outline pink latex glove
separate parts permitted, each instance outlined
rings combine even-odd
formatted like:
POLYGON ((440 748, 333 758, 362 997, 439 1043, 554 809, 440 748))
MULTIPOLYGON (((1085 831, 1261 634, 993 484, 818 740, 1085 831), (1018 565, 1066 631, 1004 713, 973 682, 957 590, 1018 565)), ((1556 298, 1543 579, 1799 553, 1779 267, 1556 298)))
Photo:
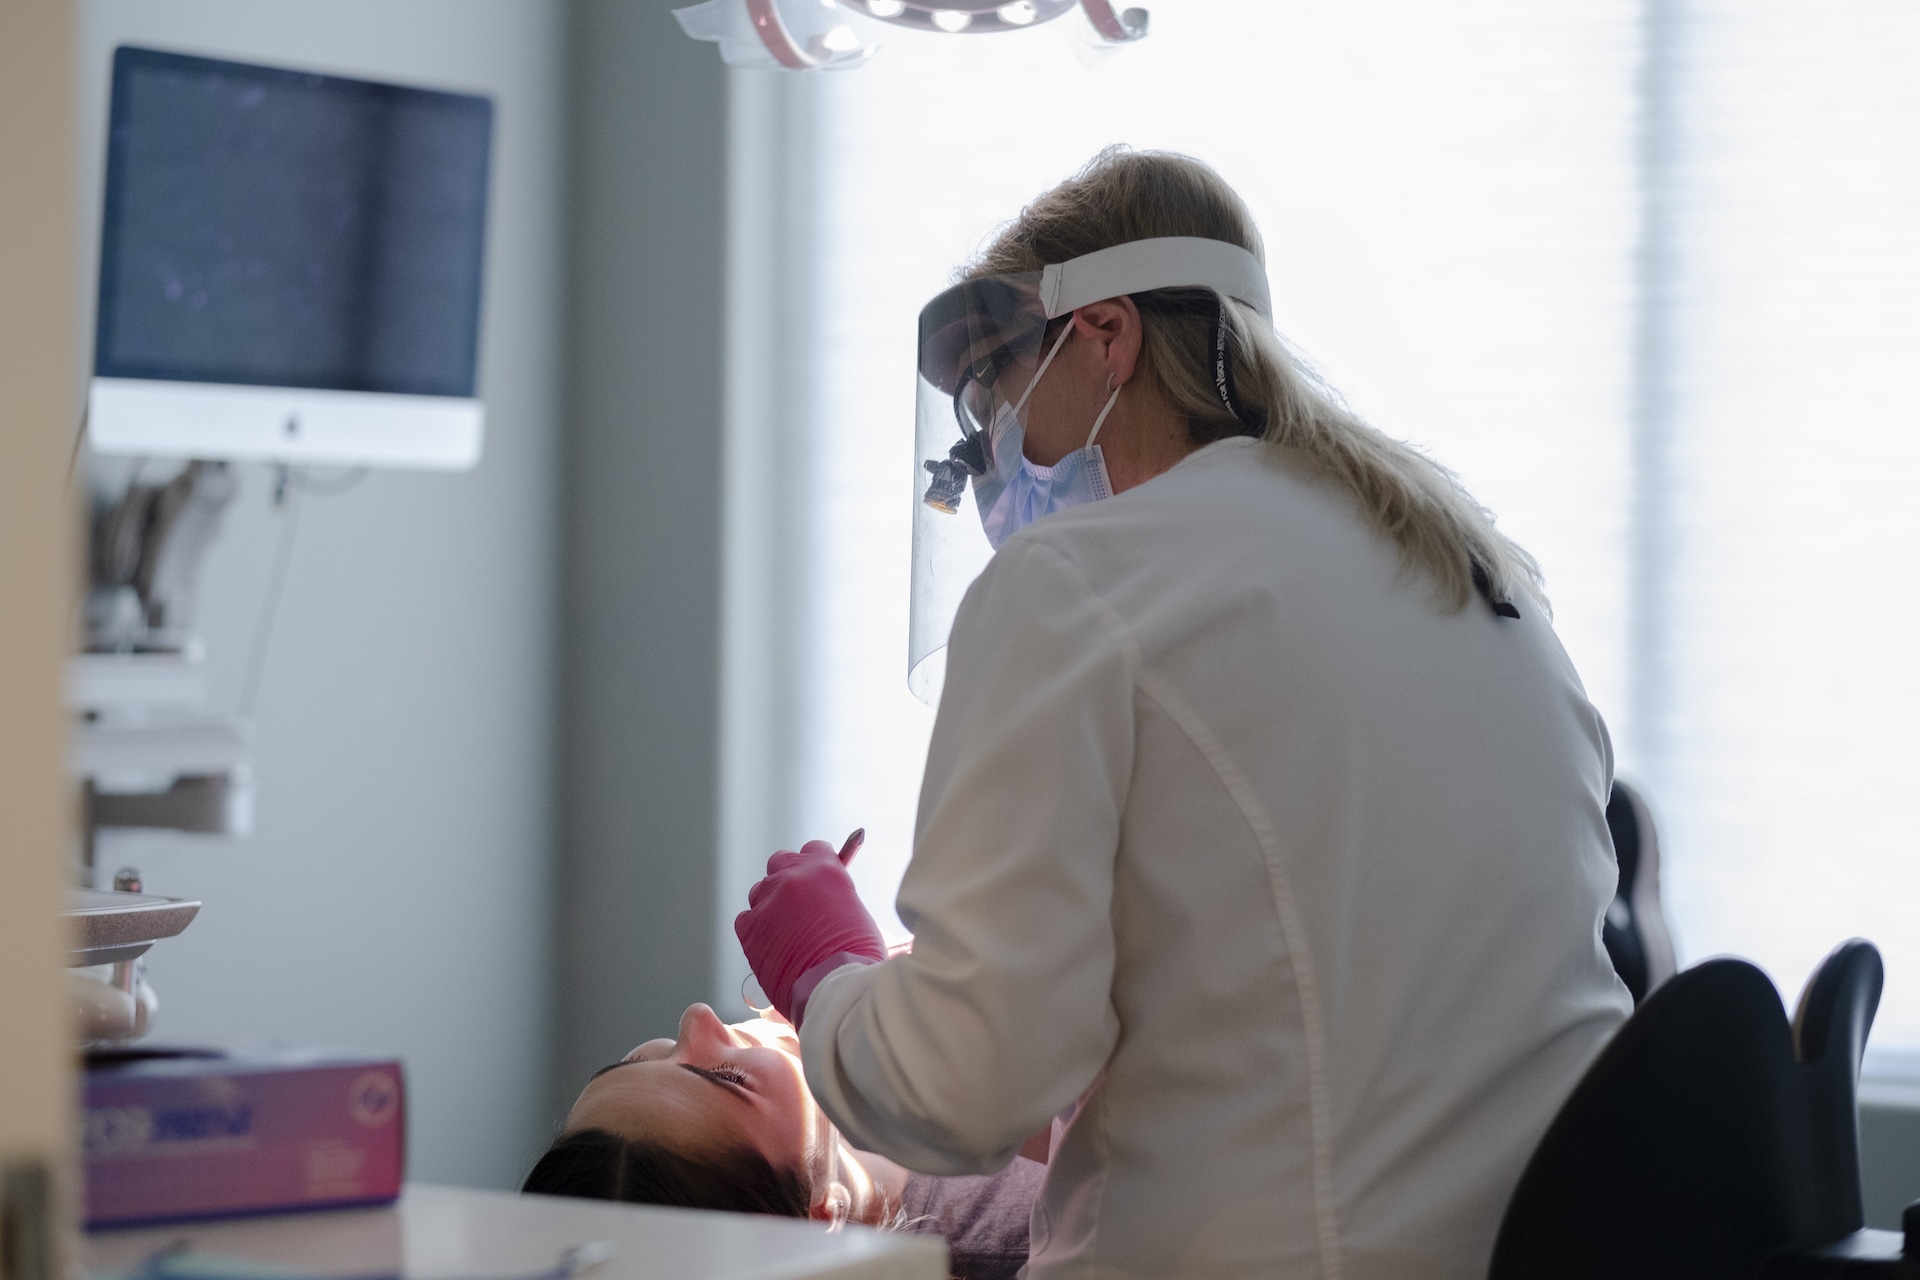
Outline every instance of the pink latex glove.
POLYGON ((878 928, 860 901, 846 867, 858 849, 865 833, 857 830, 838 855, 827 841, 810 841, 798 851, 777 851, 769 860, 766 877, 754 885, 748 895, 749 909, 735 918, 734 929, 754 974, 775 1009, 798 1028, 809 996, 822 978, 843 964, 881 962, 888 952, 878 928))

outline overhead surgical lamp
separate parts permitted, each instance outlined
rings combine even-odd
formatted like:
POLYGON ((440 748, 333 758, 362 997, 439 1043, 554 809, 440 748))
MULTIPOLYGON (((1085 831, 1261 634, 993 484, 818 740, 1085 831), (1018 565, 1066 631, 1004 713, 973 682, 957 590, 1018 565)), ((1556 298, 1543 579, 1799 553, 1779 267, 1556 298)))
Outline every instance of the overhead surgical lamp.
POLYGON ((1051 21, 1078 7, 1085 15, 1097 40, 1109 45, 1139 41, 1147 33, 1148 13, 1142 8, 1117 9, 1111 0, 709 0, 672 12, 690 38, 719 42, 723 59, 729 66, 807 70, 851 69, 864 64, 877 50, 872 22, 948 34, 986 34, 1021 30, 1051 21))

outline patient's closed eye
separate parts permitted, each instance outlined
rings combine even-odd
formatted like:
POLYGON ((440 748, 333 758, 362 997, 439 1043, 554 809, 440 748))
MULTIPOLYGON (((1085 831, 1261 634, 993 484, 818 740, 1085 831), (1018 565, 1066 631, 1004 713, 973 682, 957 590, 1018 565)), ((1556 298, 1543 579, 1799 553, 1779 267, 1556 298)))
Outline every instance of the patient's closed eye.
POLYGON ((722 1064, 717 1068, 706 1068, 690 1064, 682 1063, 683 1068, 742 1096, 749 1093, 747 1077, 728 1064, 722 1064))

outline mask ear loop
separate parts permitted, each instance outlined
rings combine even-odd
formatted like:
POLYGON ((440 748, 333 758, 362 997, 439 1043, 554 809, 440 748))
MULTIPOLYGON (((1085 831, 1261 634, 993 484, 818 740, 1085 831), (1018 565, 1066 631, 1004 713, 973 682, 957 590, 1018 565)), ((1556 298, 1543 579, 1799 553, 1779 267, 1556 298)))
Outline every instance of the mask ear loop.
MULTIPOLYGON (((1041 378, 1064 345, 1072 330, 1071 321, 1063 330, 1023 393, 1011 410, 1017 419, 1041 378)), ((1104 422, 1114 406, 1123 387, 1113 387, 1113 375, 1109 374, 1107 385, 1111 391, 1111 395, 1095 421, 1084 448, 1092 447, 1104 422)))
POLYGON ((1068 323, 1065 327, 1010 412, 1017 418, 1024 408, 1040 379, 1064 345, 1072 330, 1071 316, 1068 323))
POLYGON ((1091 448, 1105 421, 1115 405, 1124 385, 1116 388, 1113 384, 1114 375, 1110 373, 1106 384, 1112 393, 1097 417, 1087 440, 1083 448, 1091 448))

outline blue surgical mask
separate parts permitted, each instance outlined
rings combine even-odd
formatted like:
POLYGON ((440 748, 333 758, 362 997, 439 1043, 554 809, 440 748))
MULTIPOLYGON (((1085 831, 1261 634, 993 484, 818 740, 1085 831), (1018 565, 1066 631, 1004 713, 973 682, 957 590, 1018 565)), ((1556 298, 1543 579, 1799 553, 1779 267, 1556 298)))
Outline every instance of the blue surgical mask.
POLYGON ((1103 452, 1095 441, 1121 390, 1116 387, 1097 417, 1085 445, 1046 467, 1031 463, 1023 456, 1024 433, 1021 414, 1036 385, 1073 330, 1067 325, 1017 403, 998 412, 993 428, 988 472, 973 479, 974 493, 985 535, 994 550, 1019 529, 1053 512, 1113 496, 1103 452))

